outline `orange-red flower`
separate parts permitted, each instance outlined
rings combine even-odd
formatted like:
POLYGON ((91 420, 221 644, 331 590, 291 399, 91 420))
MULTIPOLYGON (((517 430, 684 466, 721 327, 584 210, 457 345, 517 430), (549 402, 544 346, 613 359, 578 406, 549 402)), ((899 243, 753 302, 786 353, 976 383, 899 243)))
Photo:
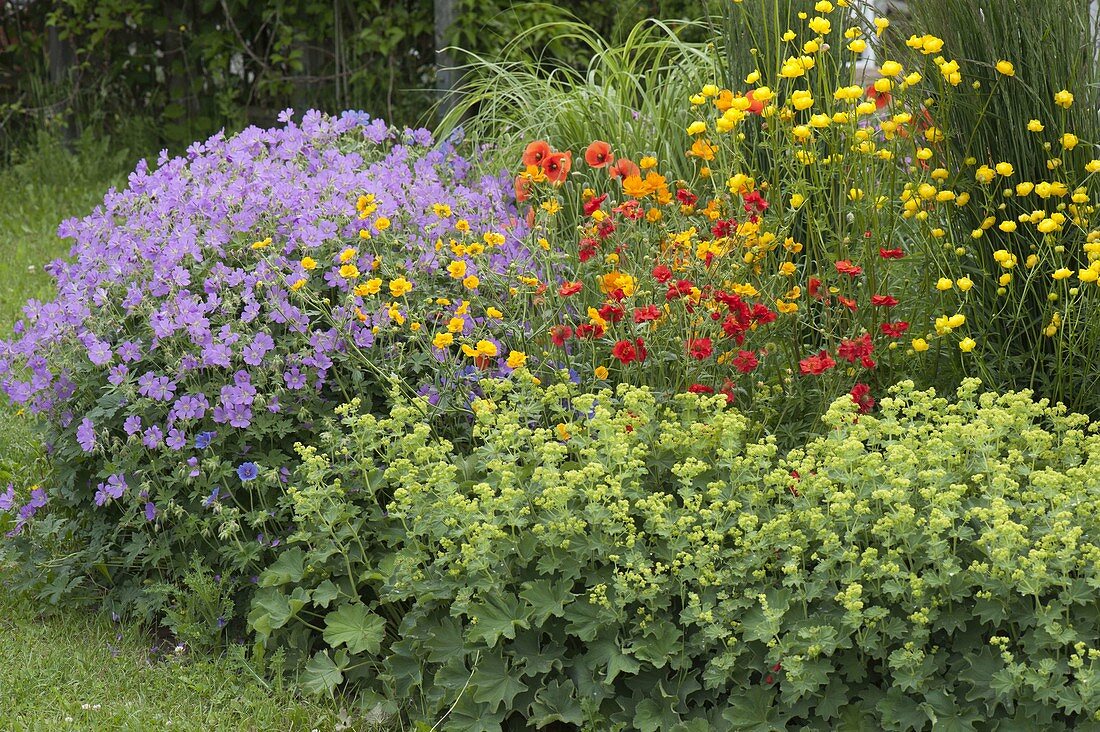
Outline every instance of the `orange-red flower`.
POLYGON ((878 92, 873 84, 866 87, 866 96, 875 103, 876 109, 880 110, 884 107, 888 105, 891 99, 889 92, 878 92))
POLYGON ((821 375, 826 371, 836 366, 836 362, 831 357, 826 350, 822 350, 818 354, 802 359, 799 363, 801 375, 821 375))
POLYGON ((572 160, 572 153, 569 151, 563 152, 551 153, 544 158, 542 162, 542 169, 549 181, 555 184, 561 184, 566 178, 571 168, 572 160))
POLYGON ((641 169, 633 162, 627 158, 620 158, 608 167, 610 178, 627 178, 633 176, 641 176, 641 169))
POLYGON ((587 148, 585 154, 585 162, 590 166, 594 168, 601 168, 613 164, 614 160, 610 146, 607 142, 601 141, 594 141, 587 148))
POLYGON ((690 338, 685 344, 688 355, 697 360, 703 360, 711 356, 713 351, 711 338, 690 338))
POLYGON ((541 166, 545 158, 551 154, 551 149, 548 143, 541 140, 528 143, 523 154, 522 161, 524 166, 541 166))
POLYGON ((579 281, 566 281, 559 287, 558 294, 563 297, 568 297, 579 293, 582 289, 582 283, 579 281))
POLYGON ((760 115, 764 108, 764 103, 755 99, 755 90, 751 90, 745 95, 750 101, 750 105, 747 110, 751 114, 760 115))
POLYGON ((514 185, 516 201, 520 203, 524 202, 529 199, 533 182, 531 178, 522 174, 515 177, 514 185))

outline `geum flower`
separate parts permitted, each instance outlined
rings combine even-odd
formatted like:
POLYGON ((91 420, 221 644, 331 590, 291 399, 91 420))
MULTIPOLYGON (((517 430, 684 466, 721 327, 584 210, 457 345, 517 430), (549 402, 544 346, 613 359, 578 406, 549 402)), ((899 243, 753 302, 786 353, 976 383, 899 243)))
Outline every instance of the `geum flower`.
POLYGON ((542 169, 549 181, 554 184, 560 184, 564 182, 571 168, 572 160, 572 152, 559 152, 557 153, 552 153, 545 158, 542 163, 542 169))
POLYGON ((628 340, 620 340, 615 343, 612 349, 612 356, 621 362, 621 364, 626 365, 634 361, 644 362, 647 356, 647 352, 642 339, 638 338, 633 343, 628 340))
POLYGON ((822 349, 818 354, 802 359, 799 363, 801 375, 820 375, 836 366, 836 362, 831 357, 826 350, 822 349))

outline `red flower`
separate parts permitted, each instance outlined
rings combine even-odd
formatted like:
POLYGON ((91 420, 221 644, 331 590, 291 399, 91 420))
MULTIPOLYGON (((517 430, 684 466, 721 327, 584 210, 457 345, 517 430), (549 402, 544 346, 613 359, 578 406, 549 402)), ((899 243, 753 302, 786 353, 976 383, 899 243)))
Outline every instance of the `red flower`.
POLYGON ((655 305, 651 304, 643 307, 636 307, 633 312, 633 319, 635 323, 643 323, 657 320, 661 315, 661 310, 655 305))
POLYGON ((767 202, 759 191, 752 191, 743 195, 744 206, 744 210, 752 215, 751 220, 755 222, 757 218, 756 214, 764 214, 769 206, 767 202))
POLYGON ((628 340, 621 340, 616 342, 612 349, 612 356, 617 359, 624 365, 636 360, 640 362, 644 361, 646 357, 646 352, 644 348, 644 342, 640 339, 636 339, 634 343, 628 340))
POLYGON ((669 284, 666 294, 666 301, 689 296, 694 286, 692 282, 685 280, 681 280, 669 284))
POLYGON ((696 360, 703 360, 711 356, 713 352, 711 339, 707 338, 693 338, 686 341, 686 348, 689 355, 696 360))
POLYGON ((873 349, 870 333, 864 333, 859 339, 853 340, 846 339, 841 341, 838 351, 838 356, 852 364, 857 360, 868 356, 872 353, 873 349))
POLYGON ((629 200, 613 208, 612 211, 620 214, 624 217, 631 220, 639 220, 644 214, 638 201, 634 200, 629 200))
POLYGON ((541 165, 543 171, 551 183, 558 184, 564 182, 571 168, 572 160, 572 152, 558 152, 547 155, 543 160, 541 165))
POLYGON ((886 335, 893 338, 901 338, 908 329, 909 327, 909 323, 905 321, 898 321, 893 323, 887 322, 880 325, 881 331, 886 335))
POLYGON ((653 277, 660 283, 666 283, 672 276, 672 272, 668 266, 661 264, 663 265, 658 265, 653 268, 652 273, 653 277))
POLYGON ((698 196, 687 189, 681 188, 677 190, 676 195, 677 200, 683 205, 688 206, 693 206, 698 200, 698 196))
POLYGON ((550 332, 551 339, 554 344, 559 347, 564 347, 565 343, 573 334, 573 329, 567 325, 558 324, 551 327, 550 332))
POLYGON ((818 354, 803 359, 799 362, 800 372, 804 375, 820 375, 837 365, 826 350, 822 349, 818 354))
POLYGON ((606 142, 602 141, 594 141, 587 148, 584 155, 585 161, 588 165, 594 168, 601 168, 610 165, 614 162, 614 158, 612 154, 610 145, 606 142))
POLYGON ((879 250, 880 256, 884 259, 900 259, 904 257, 904 250, 900 248, 889 249, 881 248, 879 250))
POLYGON ((592 258, 596 253, 596 249, 598 244, 597 240, 586 237, 580 241, 578 253, 579 262, 585 262, 592 258))
POLYGON ((747 111, 751 114, 755 114, 758 115, 762 113, 764 107, 763 102, 757 101, 755 98, 755 90, 751 90, 745 95, 750 101, 750 105, 747 111))
POLYGON ((551 149, 548 143, 541 140, 529 143, 526 147, 522 157, 522 162, 524 166, 541 166, 545 158, 551 154, 551 149))
POLYGON ((612 303, 607 303, 598 310, 599 315, 605 320, 615 323, 619 322, 624 317, 625 313, 624 309, 619 305, 612 303))
POLYGON ((590 216, 598 209, 607 198, 607 193, 594 197, 583 204, 583 211, 585 216, 590 216))
POLYGON ((808 283, 808 291, 811 297, 818 298, 820 297, 819 293, 819 289, 822 283, 821 279, 810 277, 808 283))
POLYGON ((605 240, 616 230, 616 223, 609 218, 600 225, 597 231, 597 235, 600 240, 605 240))
POLYGON ((866 414, 874 407, 876 402, 870 395, 870 387, 866 384, 858 383, 851 389, 850 394, 854 402, 858 405, 860 413, 866 414))
POLYGON ((777 313, 769 309, 761 303, 757 303, 753 305, 751 313, 752 320, 757 324, 764 325, 775 321, 777 317, 777 313))
POLYGON ((735 384, 727 378, 719 392, 720 393, 726 396, 726 401, 727 405, 732 403, 734 400, 734 392, 735 384))
POLYGON ((583 286, 580 281, 567 281, 559 287, 558 294, 563 297, 569 297, 578 293, 581 292, 583 286))
POLYGON ((891 96, 888 92, 880 92, 874 88, 873 84, 866 87, 866 94, 868 98, 875 102, 876 109, 880 110, 889 104, 891 96))
POLYGON ((840 274, 845 274, 851 277, 856 277, 862 273, 862 268, 853 264, 848 260, 841 260, 835 263, 836 271, 840 274))
POLYGON ((888 295, 872 295, 871 300, 871 304, 874 306, 893 307, 897 305, 899 301, 895 297, 888 295))
POLYGON ((738 354, 732 361, 733 365, 739 372, 747 374, 752 372, 758 366, 759 362, 755 352, 746 350, 739 350, 738 354))
POLYGON ((701 394, 714 394, 714 388, 701 384, 696 383, 689 386, 688 392, 692 393, 701 394))
POLYGON ((838 295, 837 298, 838 302, 847 307, 852 311, 855 312, 858 308, 856 301, 853 299, 838 295))
POLYGON ((641 170, 637 165, 627 158, 620 158, 608 167, 610 178, 627 178, 633 176, 640 176, 641 170))
POLYGON ((575 333, 578 339, 586 338, 589 339, 596 339, 600 338, 604 335, 605 331, 604 327, 600 325, 587 323, 577 326, 575 333))

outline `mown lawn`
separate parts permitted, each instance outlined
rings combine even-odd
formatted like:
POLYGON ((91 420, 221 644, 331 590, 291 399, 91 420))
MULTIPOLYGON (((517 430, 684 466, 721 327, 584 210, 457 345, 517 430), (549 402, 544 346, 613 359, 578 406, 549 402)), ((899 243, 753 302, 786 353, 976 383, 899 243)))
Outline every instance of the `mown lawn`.
MULTIPOLYGON (((58 610, 12 594, 3 583, 6 561, 0 540, 0 730, 313 730, 366 729, 347 725, 335 704, 319 704, 297 699, 277 681, 262 679, 239 651, 217 659, 198 658, 163 647, 153 651, 157 641, 149 635, 98 614, 77 610, 58 610)), ((46 140, 11 167, 0 171, 0 329, 6 338, 27 297, 49 297, 50 281, 42 265, 68 251, 54 233, 61 219, 90 212, 111 185, 125 185, 125 175, 143 151, 129 150, 105 141, 81 144, 75 156, 46 140)), ((30 422, 0 396, 0 479, 37 482, 48 468, 30 422)))

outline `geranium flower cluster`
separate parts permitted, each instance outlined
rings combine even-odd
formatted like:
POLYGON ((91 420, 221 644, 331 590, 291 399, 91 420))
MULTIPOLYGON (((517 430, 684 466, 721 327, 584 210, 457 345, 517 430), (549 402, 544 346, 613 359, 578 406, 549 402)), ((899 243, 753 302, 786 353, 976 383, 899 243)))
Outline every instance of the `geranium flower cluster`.
MULTIPOLYGON (((245 571, 286 527, 273 513, 294 442, 307 439, 314 423, 351 395, 385 395, 382 377, 396 370, 417 385, 412 316, 435 281, 437 295, 476 292, 478 281, 510 273, 527 259, 507 177, 482 177, 456 149, 454 140, 436 144, 427 130, 396 130, 360 114, 329 118, 311 111, 296 125, 287 112, 276 129, 250 128, 231 138, 219 134, 174 159, 162 154, 155 167, 141 161, 122 192, 113 190, 90 217, 63 222, 58 233, 75 241, 70 259, 49 264, 59 295, 51 302, 30 301, 12 339, 0 344, 0 379, 11 400, 44 417, 61 489, 40 490, 21 498, 9 488, 0 508, 18 512, 17 533, 46 502, 110 537, 93 551, 124 553, 128 565, 172 561, 171 544, 204 532, 232 568, 245 571), (461 249, 460 267, 438 255, 444 247, 461 249)), ((447 317, 472 320, 474 313, 456 297, 447 317)))

